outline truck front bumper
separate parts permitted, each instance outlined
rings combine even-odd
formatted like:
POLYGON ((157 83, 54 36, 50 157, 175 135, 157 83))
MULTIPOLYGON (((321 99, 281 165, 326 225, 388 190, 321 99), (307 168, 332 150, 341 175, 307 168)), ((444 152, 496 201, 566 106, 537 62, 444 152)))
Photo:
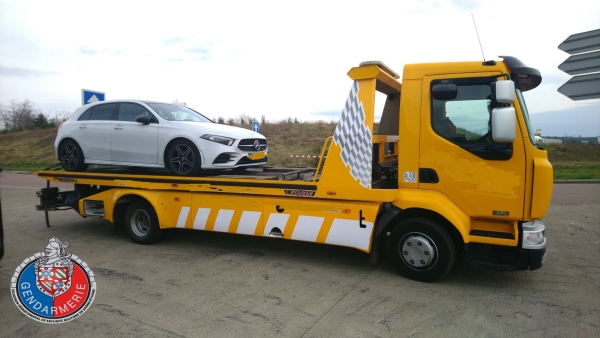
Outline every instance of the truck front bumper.
POLYGON ((538 269, 543 265, 546 255, 546 248, 545 225, 541 220, 519 223, 519 244, 515 247, 511 247, 496 245, 477 243, 469 243, 465 245, 465 262, 467 266, 500 270, 534 270, 538 269))

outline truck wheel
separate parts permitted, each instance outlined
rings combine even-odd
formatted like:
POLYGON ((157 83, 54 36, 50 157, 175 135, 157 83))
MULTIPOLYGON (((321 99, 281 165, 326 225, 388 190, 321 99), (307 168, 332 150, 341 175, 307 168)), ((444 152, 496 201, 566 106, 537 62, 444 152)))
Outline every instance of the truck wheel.
POLYGON ((201 161, 199 152, 196 146, 190 141, 185 139, 176 140, 172 145, 170 145, 167 151, 167 163, 168 167, 175 175, 188 176, 195 175, 200 171, 201 165, 201 161))
POLYGON ((82 151, 79 145, 75 141, 71 140, 65 140, 60 146, 58 154, 61 164, 65 171, 74 171, 78 172, 87 170, 88 165, 84 161, 84 156, 82 151))
POLYGON ((424 218, 411 218, 400 223, 392 230, 388 242, 388 252, 391 260, 402 275, 407 278, 424 282, 432 282, 445 276, 452 268, 455 261, 456 251, 451 237, 446 230, 434 221, 424 218))
POLYGON ((139 200, 131 203, 125 211, 124 220, 124 225, 129 236, 133 242, 140 244, 151 244, 160 240, 163 233, 159 227, 158 218, 152 206, 146 200, 139 200))

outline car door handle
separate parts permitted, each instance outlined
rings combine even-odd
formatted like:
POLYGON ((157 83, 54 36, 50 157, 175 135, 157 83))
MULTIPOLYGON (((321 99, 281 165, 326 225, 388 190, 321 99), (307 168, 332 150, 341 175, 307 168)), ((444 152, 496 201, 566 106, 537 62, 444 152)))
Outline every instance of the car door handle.
POLYGON ((83 125, 79 126, 79 129, 86 129, 87 127, 87 125, 83 125))
POLYGON ((117 130, 123 129, 123 127, 121 126, 115 126, 114 129, 117 130))

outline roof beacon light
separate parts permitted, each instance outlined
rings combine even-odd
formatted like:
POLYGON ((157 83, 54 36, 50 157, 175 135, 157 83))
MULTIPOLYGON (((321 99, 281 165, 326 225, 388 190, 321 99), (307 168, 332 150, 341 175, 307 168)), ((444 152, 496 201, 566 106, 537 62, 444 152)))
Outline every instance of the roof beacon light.
POLYGON ((400 76, 381 61, 364 61, 359 64, 359 66, 375 65, 376 66, 390 75, 395 79, 401 78, 400 77, 400 76))

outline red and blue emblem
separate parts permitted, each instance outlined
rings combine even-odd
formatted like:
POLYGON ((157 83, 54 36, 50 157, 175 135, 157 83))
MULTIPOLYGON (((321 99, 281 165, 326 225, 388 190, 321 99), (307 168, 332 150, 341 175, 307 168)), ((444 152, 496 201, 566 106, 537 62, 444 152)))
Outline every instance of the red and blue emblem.
POLYGON ((96 291, 96 284, 93 273, 86 263, 73 254, 66 252, 67 243, 52 237, 44 251, 27 258, 16 270, 11 281, 11 294, 16 305, 26 316, 41 322, 54 324, 70 321, 82 315, 89 307, 93 301, 96 291))
POLYGON ((49 296, 53 298, 62 294, 68 290, 70 286, 69 267, 40 267, 36 274, 37 276, 37 286, 40 291, 49 296))

